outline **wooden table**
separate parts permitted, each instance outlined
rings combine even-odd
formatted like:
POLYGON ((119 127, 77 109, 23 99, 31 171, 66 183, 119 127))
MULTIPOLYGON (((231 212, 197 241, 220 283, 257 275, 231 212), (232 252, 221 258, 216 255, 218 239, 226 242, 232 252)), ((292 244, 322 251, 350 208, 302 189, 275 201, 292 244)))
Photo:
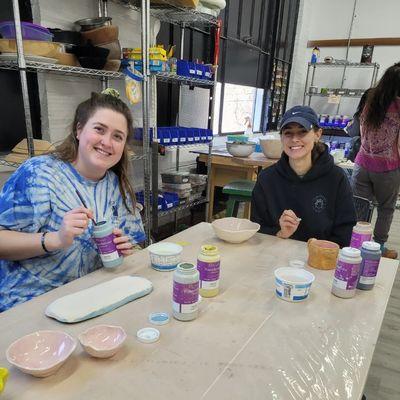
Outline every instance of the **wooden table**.
POLYGON ((358 291, 354 299, 340 299, 330 294, 333 272, 310 269, 316 276, 309 299, 301 303, 289 303, 276 298, 273 272, 276 267, 287 265, 289 259, 307 260, 306 243, 257 234, 244 244, 228 244, 217 239, 208 223, 202 223, 168 239, 171 241, 186 241, 182 259, 194 263, 201 244, 211 243, 218 244, 222 258, 221 292, 214 299, 202 299, 200 316, 192 322, 180 322, 172 319, 169 324, 159 327, 161 334, 160 340, 152 344, 142 344, 135 339, 137 330, 149 325, 148 314, 155 311, 171 311, 172 283, 172 272, 158 272, 150 268, 147 250, 140 251, 125 261, 124 265, 112 272, 102 269, 5 312, 0 315, 0 366, 9 366, 5 358, 5 349, 15 339, 39 329, 55 329, 67 332, 75 338, 88 327, 103 323, 123 326, 128 336, 123 348, 112 359, 100 360, 86 356, 79 344, 71 357, 54 376, 42 379, 31 377, 10 366, 10 376, 2 400, 56 400, 85 399, 107 400, 146 399, 150 400, 181 399, 264 399, 285 400, 298 399, 360 399, 398 265, 398 260, 382 259, 374 291, 358 291), (49 303, 59 297, 110 279, 117 275, 136 274, 152 280, 155 289, 151 294, 95 319, 71 325, 60 323, 44 316, 44 310, 49 303))
MULTIPOLYGON (((256 181, 259 168, 265 168, 274 164, 279 159, 268 159, 261 153, 254 153, 245 158, 232 156, 227 152, 212 153, 211 160, 210 185, 210 199, 208 215, 208 221, 211 221, 213 214, 215 191, 215 187, 222 187, 235 180, 242 179, 256 181)), ((208 158, 208 154, 204 152, 199 154, 199 161, 207 163, 208 158)), ((245 210, 245 217, 250 218, 250 205, 246 203, 245 210)))

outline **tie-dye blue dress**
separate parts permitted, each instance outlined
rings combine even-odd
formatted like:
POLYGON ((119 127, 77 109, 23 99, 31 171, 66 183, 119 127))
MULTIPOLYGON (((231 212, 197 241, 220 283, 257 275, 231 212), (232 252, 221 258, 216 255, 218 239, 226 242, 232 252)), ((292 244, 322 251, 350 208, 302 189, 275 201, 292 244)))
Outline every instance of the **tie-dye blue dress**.
MULTIPOLYGON (((134 215, 128 211, 123 203, 118 184, 118 177, 110 170, 100 181, 91 181, 81 176, 70 163, 61 161, 51 156, 39 156, 28 160, 9 178, 0 194, 0 230, 9 230, 30 233, 59 231, 65 213, 82 205, 76 193, 76 189, 81 193, 88 207, 93 210, 96 221, 111 220, 114 226, 123 230, 124 234, 130 237, 133 243, 144 242, 145 236, 140 215, 137 210, 134 215)), ((91 272, 101 267, 101 261, 91 237, 93 227, 90 222, 88 229, 80 236, 76 237, 72 245, 67 249, 20 261, 0 260, 0 312, 91 272)))

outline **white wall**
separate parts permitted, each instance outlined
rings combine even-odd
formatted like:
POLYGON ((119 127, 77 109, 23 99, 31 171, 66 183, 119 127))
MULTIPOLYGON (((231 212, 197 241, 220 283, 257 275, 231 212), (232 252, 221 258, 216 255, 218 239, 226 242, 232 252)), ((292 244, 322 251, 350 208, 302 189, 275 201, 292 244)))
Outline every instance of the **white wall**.
MULTIPOLYGON (((354 0, 301 0, 290 83, 287 108, 297 104, 302 104, 306 77, 307 63, 311 58, 311 49, 307 47, 307 40, 326 39, 348 39, 354 3, 354 0)), ((379 2, 375 0, 358 0, 351 37, 356 38, 383 37, 400 37, 400 26, 399 22, 400 0, 387 0, 379 2)), ((394 63, 400 61, 400 46, 375 46, 372 61, 380 64, 379 78, 385 69, 394 63)), ((346 75, 345 88, 366 88, 370 86, 372 74, 372 69, 348 69, 346 75)), ((342 75, 342 69, 321 69, 317 70, 315 85, 319 87, 340 87, 342 75)), ((336 114, 336 106, 327 104, 327 99, 313 97, 311 105, 318 113, 336 114)), ((321 61, 326 56, 332 56, 337 59, 345 59, 346 47, 328 47, 321 49, 321 61)), ((342 99, 340 113, 352 115, 357 107, 359 99, 342 99)), ((350 47, 348 60, 355 62, 360 62, 362 47, 350 47)))

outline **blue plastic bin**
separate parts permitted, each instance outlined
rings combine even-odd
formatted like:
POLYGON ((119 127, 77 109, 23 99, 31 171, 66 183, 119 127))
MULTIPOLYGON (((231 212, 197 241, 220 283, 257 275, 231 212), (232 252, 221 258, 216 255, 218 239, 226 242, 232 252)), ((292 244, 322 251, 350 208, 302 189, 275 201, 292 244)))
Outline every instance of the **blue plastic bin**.
POLYGON ((181 76, 188 77, 190 76, 189 69, 189 65, 188 61, 184 60, 177 60, 177 74, 181 76))
POLYGON ((178 145, 179 143, 179 128, 177 127, 171 127, 170 130, 171 141, 171 145, 178 145))

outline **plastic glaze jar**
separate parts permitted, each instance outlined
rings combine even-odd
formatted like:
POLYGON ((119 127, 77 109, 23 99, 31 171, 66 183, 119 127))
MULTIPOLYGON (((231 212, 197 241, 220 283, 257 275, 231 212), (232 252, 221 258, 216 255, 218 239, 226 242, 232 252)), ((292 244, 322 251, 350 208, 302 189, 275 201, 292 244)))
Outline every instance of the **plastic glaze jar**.
POLYGON ((366 241, 362 244, 361 253, 362 261, 360 269, 360 275, 358 283, 357 288, 363 290, 371 290, 374 286, 378 268, 381 256, 380 244, 372 241, 366 241))
POLYGON ((361 249, 362 243, 365 241, 369 241, 371 240, 373 231, 371 223, 367 222, 357 222, 357 223, 353 228, 351 240, 350 245, 350 247, 358 249, 361 249))
POLYGON ((340 251, 335 272, 332 289, 332 293, 337 296, 343 298, 350 298, 355 295, 359 274, 362 259, 360 250, 349 247, 345 247, 340 251))
POLYGON ((179 263, 173 275, 173 315, 177 320, 184 321, 189 321, 195 319, 198 315, 199 287, 199 273, 195 265, 191 263, 179 263))
POLYGON ((95 242, 104 267, 109 268, 117 267, 123 263, 123 257, 119 251, 117 250, 116 245, 113 241, 115 237, 113 230, 112 222, 102 221, 93 226, 93 238, 95 242))
POLYGON ((203 297, 213 297, 217 295, 219 291, 220 265, 220 257, 219 252, 217 247, 213 245, 203 245, 197 259, 197 268, 199 272, 200 276, 200 295, 203 297))

